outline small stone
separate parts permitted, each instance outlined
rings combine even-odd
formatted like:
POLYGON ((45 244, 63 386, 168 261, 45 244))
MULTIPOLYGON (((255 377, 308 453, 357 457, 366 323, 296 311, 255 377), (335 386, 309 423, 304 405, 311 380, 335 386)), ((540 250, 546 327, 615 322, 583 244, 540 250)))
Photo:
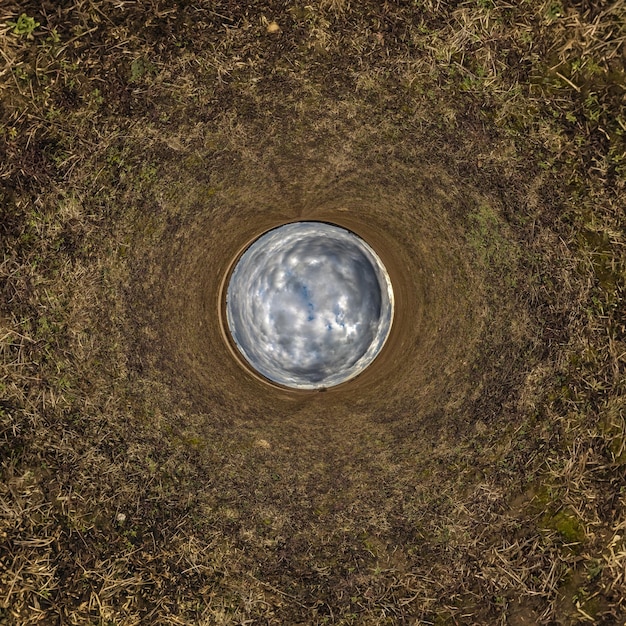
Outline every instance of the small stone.
POLYGON ((280 26, 274 20, 267 25, 267 33, 272 34, 280 32, 280 26))
POLYGON ((123 513, 118 513, 116 519, 119 524, 123 524, 126 520, 126 515, 123 513))

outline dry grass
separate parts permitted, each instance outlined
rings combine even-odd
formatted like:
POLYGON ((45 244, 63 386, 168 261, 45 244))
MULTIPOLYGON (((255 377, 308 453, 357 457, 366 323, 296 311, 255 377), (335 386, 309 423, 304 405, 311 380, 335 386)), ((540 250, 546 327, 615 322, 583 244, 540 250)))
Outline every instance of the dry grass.
POLYGON ((622 624, 626 618, 626 405, 625 230, 624 1, 597 6, 588 2, 252 2, 200 3, 77 1, 4 3, 0 13, 0 624, 563 624, 622 624), (295 401, 249 381, 228 358, 215 329, 211 295, 236 246, 271 223, 305 215, 347 220, 368 230, 396 266, 406 311, 392 353, 352 388, 295 401))

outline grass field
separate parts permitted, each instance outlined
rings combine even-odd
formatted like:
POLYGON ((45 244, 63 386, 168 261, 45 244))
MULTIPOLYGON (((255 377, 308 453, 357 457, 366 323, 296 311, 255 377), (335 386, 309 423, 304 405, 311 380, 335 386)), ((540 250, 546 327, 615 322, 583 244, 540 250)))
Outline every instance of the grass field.
POLYGON ((0 10, 0 624, 212 624, 618 625, 626 622, 626 5, 625 1, 375 0, 177 0, 4 0, 0 10), (218 312, 220 282, 240 246, 267 228, 293 219, 324 219, 353 227, 372 242, 392 271, 399 309, 387 350, 360 378, 325 393, 290 394, 272 388, 241 371, 222 338, 218 312))

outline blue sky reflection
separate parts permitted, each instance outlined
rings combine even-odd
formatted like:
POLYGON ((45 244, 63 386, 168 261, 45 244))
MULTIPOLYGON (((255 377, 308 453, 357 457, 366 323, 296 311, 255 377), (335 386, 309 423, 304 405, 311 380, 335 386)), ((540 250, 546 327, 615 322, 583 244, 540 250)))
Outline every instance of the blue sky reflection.
POLYGON ((334 386, 357 375, 371 363, 382 347, 390 330, 393 312, 393 293, 388 275, 377 255, 363 240, 343 228, 320 222, 299 222, 280 227, 263 235, 248 248, 237 263, 228 285, 226 306, 228 326, 238 348, 250 364, 266 378, 286 386, 304 389, 334 386))

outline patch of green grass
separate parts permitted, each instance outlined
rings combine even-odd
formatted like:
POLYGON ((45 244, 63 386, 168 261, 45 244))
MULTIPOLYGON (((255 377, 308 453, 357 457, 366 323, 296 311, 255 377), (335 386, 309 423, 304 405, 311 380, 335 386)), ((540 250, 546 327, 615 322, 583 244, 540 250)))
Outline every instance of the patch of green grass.
POLYGON ((32 40, 32 34, 41 24, 32 17, 29 17, 26 13, 22 13, 19 17, 16 22, 7 21, 7 25, 12 28, 13 35, 24 36, 32 40))
POLYGON ((132 61, 130 69, 130 82, 137 82, 145 77, 155 73, 156 71, 156 66, 144 57, 140 57, 132 61))

